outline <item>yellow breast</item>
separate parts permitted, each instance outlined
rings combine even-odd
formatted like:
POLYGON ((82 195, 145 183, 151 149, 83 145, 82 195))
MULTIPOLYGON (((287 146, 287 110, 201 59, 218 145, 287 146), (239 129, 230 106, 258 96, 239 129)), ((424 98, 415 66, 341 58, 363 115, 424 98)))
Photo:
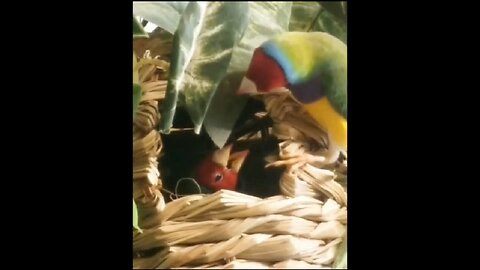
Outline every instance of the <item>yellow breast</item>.
POLYGON ((322 127, 326 129, 333 143, 343 151, 347 151, 347 121, 344 117, 337 113, 330 103, 328 99, 325 97, 317 101, 309 104, 303 104, 306 109, 310 114, 322 127))

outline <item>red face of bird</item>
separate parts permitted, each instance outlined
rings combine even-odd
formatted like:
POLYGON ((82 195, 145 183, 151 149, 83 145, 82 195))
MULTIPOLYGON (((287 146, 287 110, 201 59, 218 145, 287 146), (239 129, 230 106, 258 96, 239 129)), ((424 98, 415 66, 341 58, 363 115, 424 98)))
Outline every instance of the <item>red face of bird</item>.
POLYGON ((222 189, 236 190, 238 182, 238 174, 249 151, 247 150, 234 153, 231 153, 232 145, 228 145, 223 148, 214 151, 212 155, 201 163, 197 170, 197 181, 204 186, 215 191, 222 189))
POLYGON ((285 88, 287 85, 287 81, 283 71, 277 62, 264 53, 263 49, 257 48, 254 52, 251 62, 246 74, 241 83, 239 90, 237 91, 237 95, 254 94, 263 94, 289 91, 285 88))

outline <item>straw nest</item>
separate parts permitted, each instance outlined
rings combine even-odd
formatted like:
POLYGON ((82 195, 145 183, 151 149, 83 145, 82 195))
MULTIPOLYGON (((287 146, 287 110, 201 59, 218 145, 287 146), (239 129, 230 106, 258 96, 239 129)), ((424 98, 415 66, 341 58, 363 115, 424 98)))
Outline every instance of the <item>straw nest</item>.
POLYGON ((160 175, 158 168, 158 158, 162 149, 162 144, 161 137, 156 128, 160 119, 160 115, 158 110, 160 102, 164 99, 167 85, 166 77, 169 65, 168 63, 157 58, 151 58, 147 50, 143 58, 140 59, 135 66, 139 74, 139 82, 142 88, 142 95, 133 124, 133 195, 138 207, 139 217, 140 221, 151 215, 155 215, 161 212, 165 206, 164 199, 159 190, 162 186, 160 175))
POLYGON ((139 206, 139 221, 144 233, 134 233, 133 249, 134 253, 133 268, 325 268, 333 268, 346 252, 347 204, 346 180, 347 170, 346 152, 343 159, 332 164, 323 164, 322 153, 328 144, 326 134, 289 94, 261 96, 274 123, 271 132, 283 141, 279 145, 279 154, 268 166, 288 166, 280 180, 281 194, 263 199, 232 191, 221 190, 213 194, 201 194, 182 197, 166 204, 159 190, 162 185, 157 167, 162 145, 160 134, 155 130, 160 118, 158 106, 165 96, 168 63, 150 57, 148 51, 138 63, 142 93, 142 99, 134 124, 134 197, 139 206))

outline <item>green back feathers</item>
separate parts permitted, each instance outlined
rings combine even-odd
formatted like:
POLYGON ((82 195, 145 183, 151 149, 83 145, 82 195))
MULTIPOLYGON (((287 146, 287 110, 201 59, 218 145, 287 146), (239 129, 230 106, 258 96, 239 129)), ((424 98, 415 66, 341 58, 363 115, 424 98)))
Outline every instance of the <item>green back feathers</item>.
POLYGON ((274 58, 280 65, 284 71, 288 82, 294 86, 298 84, 304 84, 317 78, 320 78, 320 85, 312 91, 319 91, 318 96, 327 96, 334 108, 342 115, 346 118, 347 110, 347 45, 337 38, 329 34, 321 32, 288 32, 275 37, 262 46, 267 54, 274 58))

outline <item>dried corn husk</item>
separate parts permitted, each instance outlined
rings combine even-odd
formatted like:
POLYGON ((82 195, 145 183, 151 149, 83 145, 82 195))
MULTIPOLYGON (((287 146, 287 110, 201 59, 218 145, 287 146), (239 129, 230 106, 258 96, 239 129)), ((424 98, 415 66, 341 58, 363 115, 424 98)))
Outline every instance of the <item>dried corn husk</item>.
POLYGON ((164 99, 167 85, 167 81, 158 79, 160 75, 158 71, 167 72, 169 64, 167 62, 157 59, 152 59, 148 52, 139 60, 135 67, 138 70, 139 82, 142 88, 142 96, 133 124, 133 196, 139 208, 139 223, 141 227, 151 227, 159 223, 154 214, 161 212, 165 206, 165 202, 163 197, 158 190, 162 185, 158 168, 158 158, 162 149, 162 143, 160 135, 156 128, 160 120, 160 116, 158 111, 159 103, 164 99))
POLYGON ((273 132, 276 136, 285 140, 279 146, 280 150, 279 161, 273 162, 272 165, 288 165, 289 169, 282 177, 280 183, 280 187, 282 194, 289 196, 309 196, 320 199, 330 198, 335 200, 342 205, 347 205, 346 184, 346 162, 343 167, 337 162, 333 164, 322 164, 322 158, 321 154, 328 146, 327 136, 324 130, 316 123, 296 100, 292 97, 290 93, 283 93, 276 95, 266 95, 262 97, 268 111, 274 123, 273 132), (335 167, 342 167, 339 171, 331 169, 335 167), (337 180, 341 180, 344 185, 340 184, 337 180))
MULTIPOLYGON (((139 251, 162 247, 169 252, 156 253, 155 258, 134 260, 136 268, 168 268, 186 266, 210 265, 212 267, 219 266, 218 262, 229 260, 233 258, 264 263, 263 267, 269 267, 276 263, 295 260, 319 267, 331 264, 334 258, 336 246, 340 243, 345 231, 346 209, 333 200, 323 202, 310 197, 301 196, 292 198, 281 195, 263 199, 227 190, 222 190, 213 194, 187 196, 169 203, 160 215, 161 225, 144 230, 143 234, 137 235, 134 240, 134 250, 139 251)), ((234 267, 235 263, 228 266, 234 267)))

